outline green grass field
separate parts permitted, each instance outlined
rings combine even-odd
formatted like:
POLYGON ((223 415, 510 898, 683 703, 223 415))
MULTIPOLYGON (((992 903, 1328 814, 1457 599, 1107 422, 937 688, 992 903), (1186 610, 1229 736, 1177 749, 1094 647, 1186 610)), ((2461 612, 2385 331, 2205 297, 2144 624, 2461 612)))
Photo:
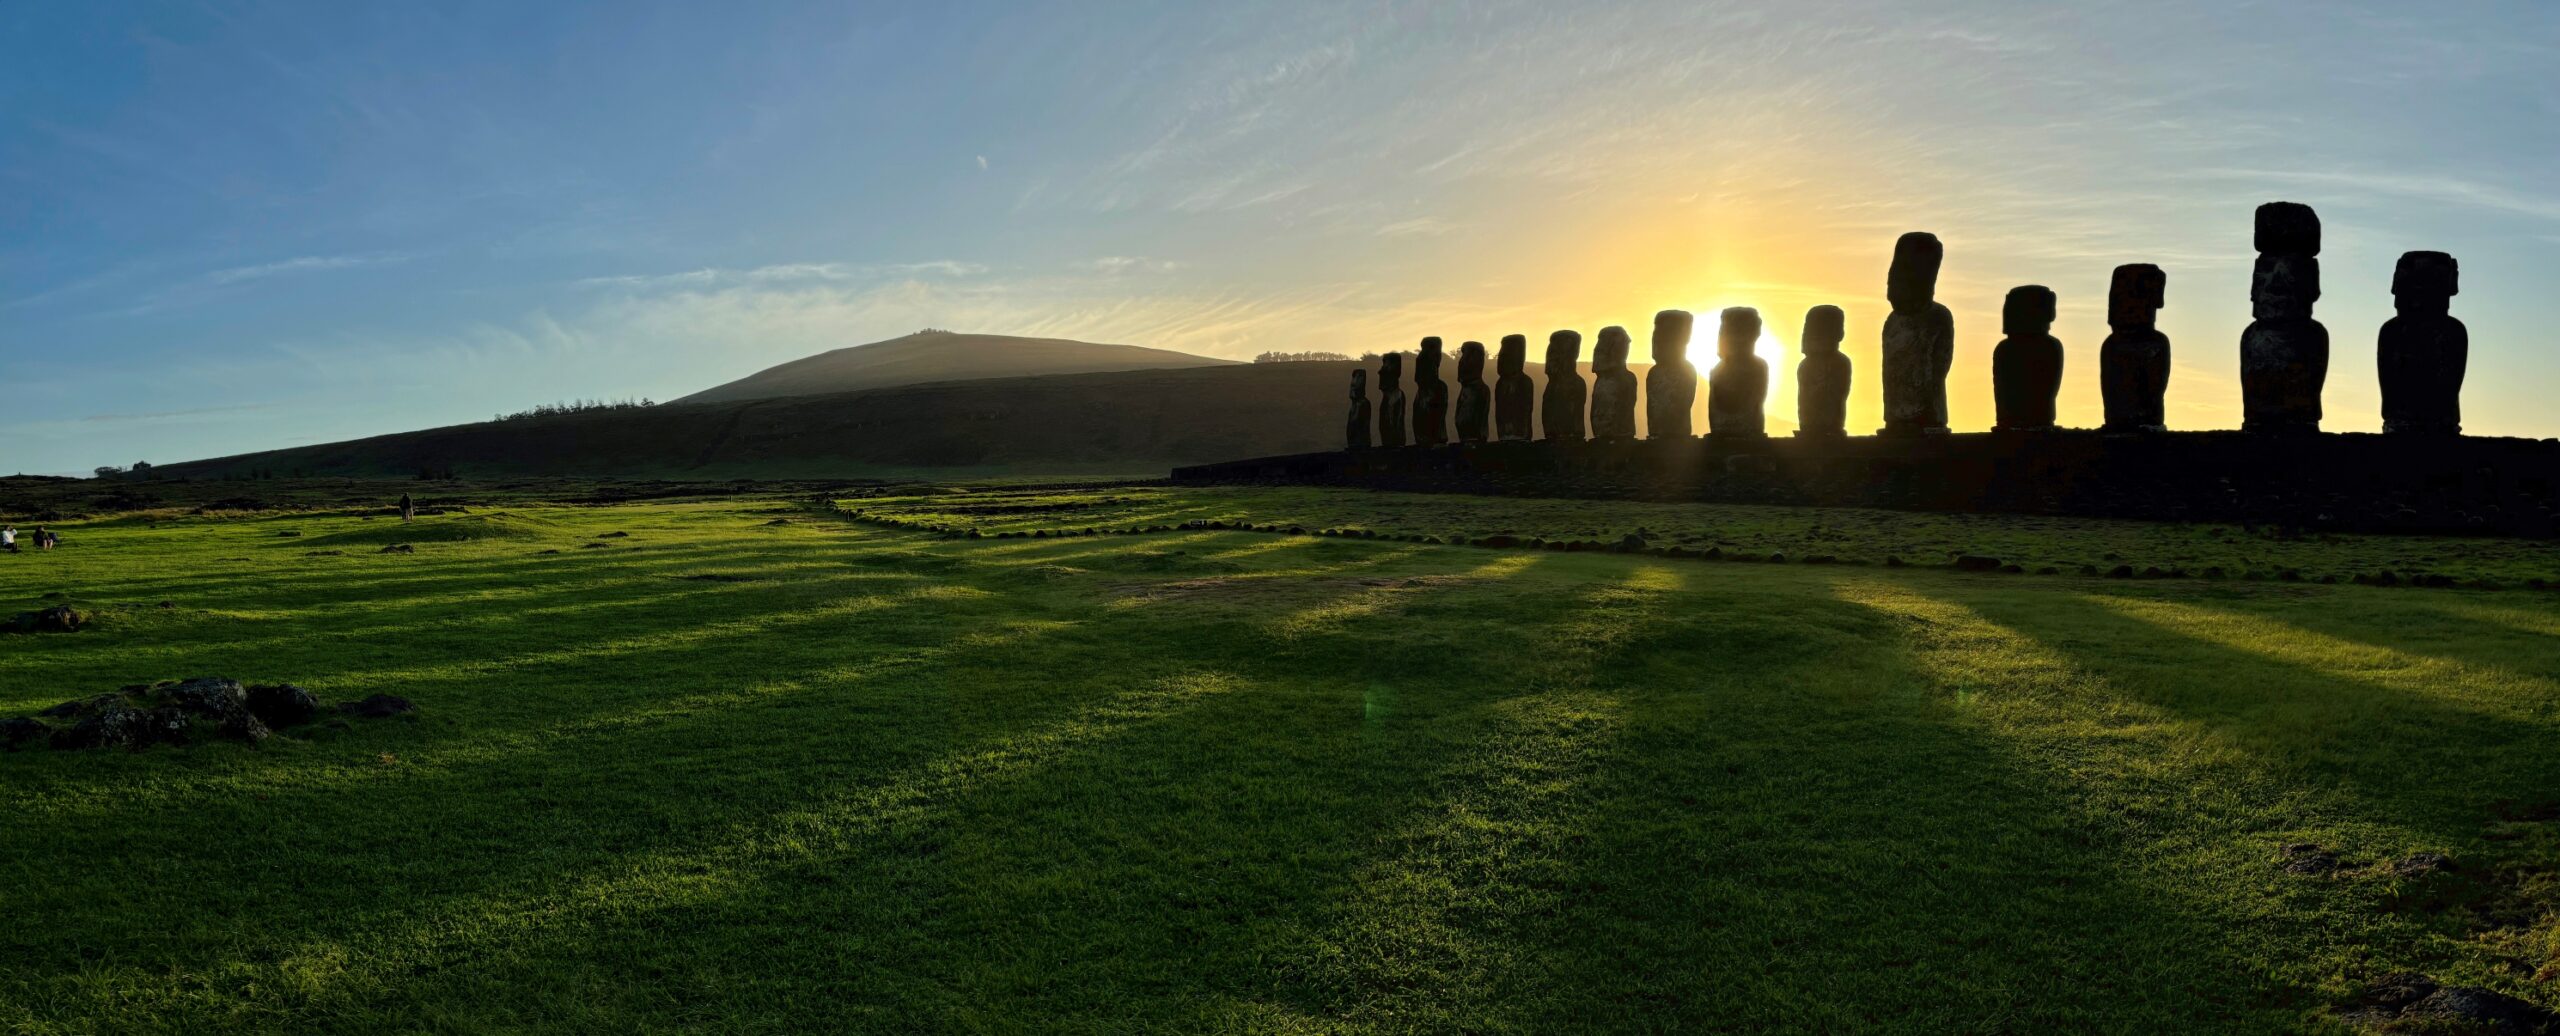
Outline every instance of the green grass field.
POLYGON ((99 616, 79 634, 0 634, 0 717, 142 681, 206 674, 302 684, 332 700, 398 693, 422 712, 243 745, 0 755, 0 1028, 12 1031, 1725 1031, 2349 1032, 2339 1013, 2368 981, 2401 970, 2560 1004, 2560 598, 2519 584, 2560 574, 2547 545, 2488 540, 2292 539, 2227 528, 1321 492, 1114 487, 1073 493, 900 493, 844 501, 863 521, 789 500, 734 498, 578 507, 505 502, 402 524, 348 513, 127 517, 66 524, 62 551, 0 557, 0 613, 67 600, 99 616), (1612 539, 1641 525, 1657 543, 1836 555, 1870 564, 1759 564, 1235 531, 954 539, 919 527, 1004 532, 1177 524, 1197 518, 1418 535, 1612 539), (2320 585, 2315 577, 2391 569, 2488 581, 2494 590, 2320 585), (2230 579, 2107 580, 2070 574, 2113 555, 2138 566, 2227 567, 2230 579), (1961 573, 1938 566, 1968 549, 2065 574, 1961 573), (2302 842, 2338 855, 2333 873, 2287 873, 2279 851, 2302 842), (2420 851, 2450 854, 2457 869, 2404 878, 2390 864, 2420 851))

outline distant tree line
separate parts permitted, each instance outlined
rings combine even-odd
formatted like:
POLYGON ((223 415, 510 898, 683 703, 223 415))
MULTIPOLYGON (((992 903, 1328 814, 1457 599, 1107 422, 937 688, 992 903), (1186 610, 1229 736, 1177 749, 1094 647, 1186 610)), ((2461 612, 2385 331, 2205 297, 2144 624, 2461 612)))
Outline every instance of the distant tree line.
MULTIPOLYGON (((1259 364, 1299 362, 1351 362, 1355 357, 1343 353, 1328 351, 1284 352, 1268 351, 1257 355, 1252 362, 1259 364)), ((1375 359, 1375 353, 1358 357, 1364 361, 1375 359)))
POLYGON ((558 403, 542 404, 526 410, 495 415, 493 421, 505 421, 535 419, 594 412, 644 409, 657 405, 651 400, 643 398, 638 400, 571 400, 558 403))

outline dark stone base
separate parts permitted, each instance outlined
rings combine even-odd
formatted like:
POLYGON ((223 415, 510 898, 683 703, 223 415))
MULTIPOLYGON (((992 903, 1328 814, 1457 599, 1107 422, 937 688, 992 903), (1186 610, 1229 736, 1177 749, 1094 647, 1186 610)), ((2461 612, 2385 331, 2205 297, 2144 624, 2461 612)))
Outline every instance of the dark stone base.
POLYGON ((2560 440, 2302 433, 2270 436, 2228 431, 2110 435, 2088 430, 2058 429, 2025 435, 1986 433, 1610 442, 1539 442, 1305 454, 1186 467, 1172 473, 1176 482, 1338 485, 1410 491, 1986 512, 2263 524, 2334 530, 2560 536, 2560 440))

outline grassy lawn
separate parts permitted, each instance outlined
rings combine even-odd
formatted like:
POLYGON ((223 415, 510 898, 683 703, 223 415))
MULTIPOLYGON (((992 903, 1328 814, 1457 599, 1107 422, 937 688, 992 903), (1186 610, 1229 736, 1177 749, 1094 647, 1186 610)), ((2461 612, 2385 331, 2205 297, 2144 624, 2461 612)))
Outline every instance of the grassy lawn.
POLYGON ((422 712, 243 745, 0 755, 0 1028, 15 1031, 1133 1031, 2327 1031, 2368 980, 2402 970, 2560 1004, 2560 598, 2539 591, 2321 586, 2315 578, 2393 568, 2498 582, 2560 576, 2548 546, 2495 540, 2292 539, 2236 529, 1833 511, 1125 487, 850 499, 867 522, 780 500, 720 499, 579 507, 508 503, 400 523, 341 514, 113 519, 67 524, 62 551, 0 557, 0 613, 68 599, 100 616, 80 634, 0 636, 0 717, 148 680, 208 674, 303 684, 331 700, 398 693, 422 712), (1656 543, 1923 560, 1927 565, 1781 565, 1183 529, 1128 536, 951 539, 904 525, 1023 532, 1215 519, 1406 534, 1614 539, 1641 525, 1656 543), (2138 566, 2228 567, 2230 579, 2109 580, 2068 574, 2112 555, 2138 566), (2052 577, 1936 568, 1957 550, 2065 569, 2052 577), (2290 874, 2278 854, 2298 842, 2335 853, 2333 872, 2290 874), (2403 877, 2393 861, 2445 852, 2456 869, 2403 877), (2241 578, 2290 566, 2313 582, 2241 578))

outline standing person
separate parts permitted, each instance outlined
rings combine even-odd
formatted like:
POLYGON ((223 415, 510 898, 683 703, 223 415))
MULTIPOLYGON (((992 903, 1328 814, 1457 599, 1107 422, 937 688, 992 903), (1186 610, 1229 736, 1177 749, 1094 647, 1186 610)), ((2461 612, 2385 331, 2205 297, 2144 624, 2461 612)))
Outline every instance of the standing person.
POLYGON ((398 507, 402 520, 405 522, 414 520, 415 509, 412 497, 405 491, 398 500, 398 507))
POLYGON ((17 540, 17 532, 13 525, 0 526, 0 552, 18 553, 17 540))

